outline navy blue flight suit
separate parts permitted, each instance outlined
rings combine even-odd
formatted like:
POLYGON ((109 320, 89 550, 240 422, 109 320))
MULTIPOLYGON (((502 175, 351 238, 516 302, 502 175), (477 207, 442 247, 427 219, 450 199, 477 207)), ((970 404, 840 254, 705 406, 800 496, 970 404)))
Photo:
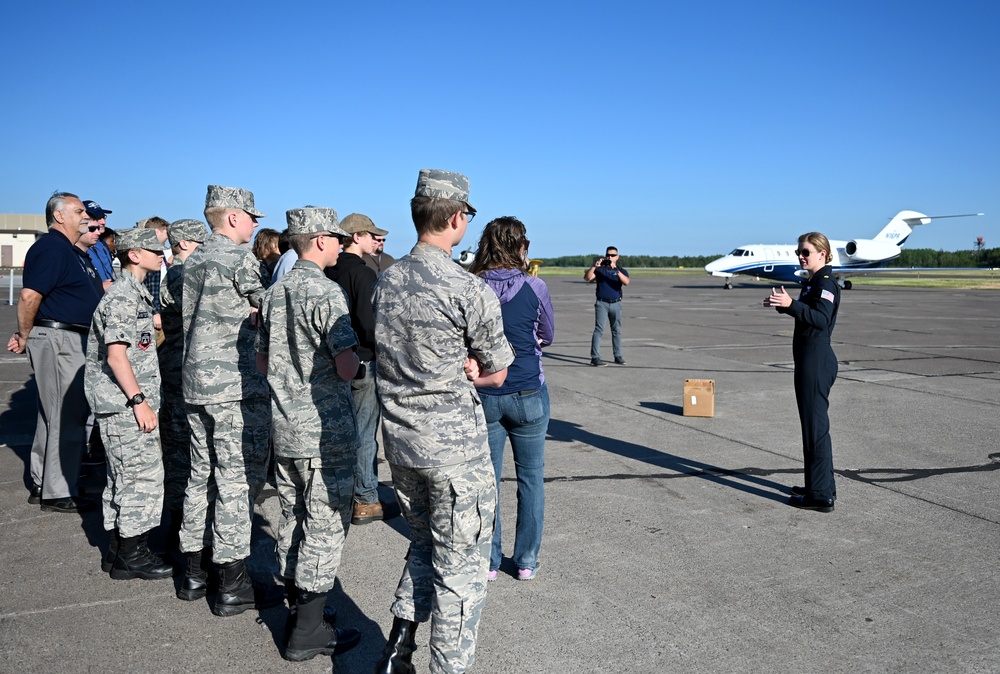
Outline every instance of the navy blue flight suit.
POLYGON ((778 312, 788 314, 796 319, 793 339, 794 385, 802 432, 806 497, 819 500, 836 500, 836 495, 829 418, 829 394, 838 372, 838 362, 831 345, 831 337, 835 324, 840 302, 840 288, 832 276, 832 268, 826 265, 804 284, 801 294, 788 308, 776 307, 778 312))

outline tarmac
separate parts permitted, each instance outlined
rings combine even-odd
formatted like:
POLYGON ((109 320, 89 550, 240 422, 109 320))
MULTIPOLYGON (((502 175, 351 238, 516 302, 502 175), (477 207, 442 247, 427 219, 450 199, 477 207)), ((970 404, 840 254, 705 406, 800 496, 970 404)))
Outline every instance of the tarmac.
MULTIPOLYGON (((838 496, 835 513, 802 511, 786 506, 790 485, 801 484, 801 439, 792 386, 791 319, 760 305, 770 286, 751 282, 723 291, 720 279, 635 277, 623 305, 626 366, 589 367, 594 288, 577 278, 546 277, 556 310, 557 334, 543 361, 553 404, 546 459, 546 523, 538 574, 532 581, 518 582, 509 559, 489 591, 479 631, 476 671, 491 674, 606 672, 1000 672, 998 544, 1000 540, 1000 292, 857 286, 844 294, 833 343, 841 369, 830 400, 838 496), (715 380, 714 418, 682 416, 682 388, 689 377, 715 380)), ((0 668, 10 672, 372 672, 392 621, 388 610, 407 552, 402 518, 350 528, 332 602, 339 610, 339 625, 360 628, 363 642, 349 653, 296 664, 283 661, 278 650, 287 609, 281 607, 224 618, 213 617, 206 602, 179 602, 173 581, 114 581, 99 570, 106 539, 99 516, 45 513, 27 503, 27 458, 35 420, 34 388, 27 360, 5 352, 0 358, 0 566, 0 668)), ((256 508, 252 572, 262 582, 274 575, 275 491, 269 487, 256 508)), ((512 552, 516 483, 508 454, 501 492, 506 554, 512 552)), ((427 628, 417 630, 416 671, 428 669, 427 628)), ((14 307, 1 306, 0 336, 14 331, 14 307)), ((387 465, 381 463, 382 496, 396 513, 387 465)), ((89 492, 100 491, 101 471, 84 482, 89 492)), ((611 361, 610 330, 605 330, 603 357, 611 361)))

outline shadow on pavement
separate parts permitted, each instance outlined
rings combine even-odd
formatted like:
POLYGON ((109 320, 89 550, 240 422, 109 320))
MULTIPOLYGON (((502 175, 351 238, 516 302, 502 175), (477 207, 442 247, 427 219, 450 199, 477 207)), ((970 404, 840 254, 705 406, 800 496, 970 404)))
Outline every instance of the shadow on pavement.
MULTIPOLYGON (((553 418, 549 422, 548 439, 557 442, 580 442, 623 457, 640 461, 676 472, 676 474, 652 475, 630 474, 621 478, 637 479, 689 477, 696 477, 783 504, 787 500, 788 486, 758 476, 779 473, 801 474, 801 469, 766 470, 757 468, 727 469, 648 447, 589 432, 578 424, 553 418)), ((614 475, 601 475, 590 479, 615 479, 614 475)), ((576 480, 589 478, 573 477, 564 479, 576 480)), ((547 483, 554 478, 546 478, 547 483)))

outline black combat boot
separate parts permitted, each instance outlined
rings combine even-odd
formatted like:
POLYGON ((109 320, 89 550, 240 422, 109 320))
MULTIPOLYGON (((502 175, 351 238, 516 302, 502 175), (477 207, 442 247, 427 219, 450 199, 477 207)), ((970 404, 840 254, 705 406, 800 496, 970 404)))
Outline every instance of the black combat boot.
POLYGON ((337 629, 330 626, 324 619, 324 610, 327 596, 325 592, 315 593, 299 590, 297 604, 295 624, 287 643, 284 655, 285 659, 298 662, 310 659, 318 655, 336 655, 347 651, 356 646, 360 639, 360 632, 355 629, 337 629))
POLYGON ((204 549, 196 552, 185 553, 185 566, 184 577, 177 591, 177 598, 186 601, 193 601, 206 597, 208 586, 208 574, 204 562, 204 549))
POLYGON ((124 580, 139 578, 146 579, 157 579, 168 578, 173 575, 173 569, 171 565, 165 563, 148 549, 147 532, 138 536, 128 538, 120 536, 118 552, 110 572, 111 579, 124 580))
MULTIPOLYGON (((289 614, 285 624, 284 637, 284 642, 287 643, 295 624, 299 591, 293 580, 285 578, 285 595, 289 609, 289 614)), ((334 627, 337 617, 337 608, 330 606, 324 606, 323 617, 324 621, 334 627)))
POLYGON ((385 647, 382 656, 376 666, 374 674, 415 674, 416 671, 412 663, 412 655, 416 647, 414 641, 418 623, 394 617, 393 624, 385 647))
POLYGON ((260 610, 272 607, 282 603, 284 599, 283 593, 276 587, 272 591, 256 590, 246 569, 245 559, 218 564, 219 578, 219 590, 212 608, 214 614, 221 617, 231 617, 253 608, 260 610))
POLYGON ((102 561, 101 568, 103 572, 108 573, 111 571, 118 553, 120 536, 117 528, 108 532, 109 536, 109 545, 107 553, 103 556, 102 561))

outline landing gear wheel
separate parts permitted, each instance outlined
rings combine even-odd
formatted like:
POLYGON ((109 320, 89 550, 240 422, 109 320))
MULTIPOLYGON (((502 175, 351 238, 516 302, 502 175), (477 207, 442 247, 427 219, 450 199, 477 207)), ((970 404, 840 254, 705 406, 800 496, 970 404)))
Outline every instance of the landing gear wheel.
POLYGON ((732 285, 728 280, 724 285, 724 289, 729 290, 731 290, 733 286, 732 285))
POLYGON ((845 282, 844 280, 844 290, 848 290, 852 289, 852 283, 850 280, 846 280, 845 282))

